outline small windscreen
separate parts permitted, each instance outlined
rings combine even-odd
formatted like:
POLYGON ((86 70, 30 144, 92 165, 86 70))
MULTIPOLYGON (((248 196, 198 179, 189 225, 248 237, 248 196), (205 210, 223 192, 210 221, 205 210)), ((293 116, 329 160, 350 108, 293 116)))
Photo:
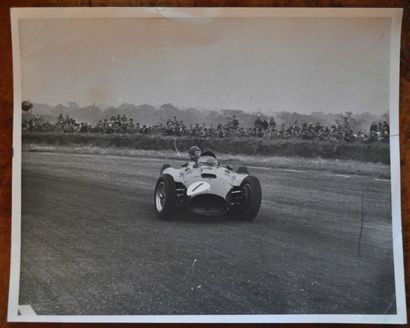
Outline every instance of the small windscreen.
POLYGON ((214 166, 218 166, 218 162, 214 157, 210 156, 203 156, 199 158, 198 163, 198 164, 203 165, 214 166))

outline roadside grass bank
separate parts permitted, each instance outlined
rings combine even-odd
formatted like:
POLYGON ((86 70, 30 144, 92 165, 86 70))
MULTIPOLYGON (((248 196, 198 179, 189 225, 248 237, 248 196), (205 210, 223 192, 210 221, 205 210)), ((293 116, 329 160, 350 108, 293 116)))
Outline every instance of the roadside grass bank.
MULTIPOLYGON (((390 179, 390 165, 379 163, 364 162, 353 160, 325 159, 321 158, 310 159, 298 157, 262 156, 226 154, 217 152, 217 158, 223 164, 229 164, 237 166, 261 167, 283 169, 307 171, 326 171, 337 174, 360 175, 371 176, 377 178, 386 179, 390 179)), ((123 156, 145 158, 163 159, 165 164, 167 160, 174 161, 188 161, 188 154, 184 151, 179 154, 175 151, 169 150, 149 150, 107 147, 64 145, 59 146, 34 144, 25 142, 23 145, 23 152, 44 152, 74 154, 110 156, 123 156)))
POLYGON ((202 138, 185 136, 176 138, 171 136, 144 134, 135 134, 131 135, 123 134, 65 133, 61 132, 23 132, 23 143, 56 146, 113 148, 126 148, 132 150, 165 150, 185 152, 191 145, 197 145, 203 149, 210 148, 219 154, 243 155, 272 157, 296 157, 314 159, 320 158, 325 159, 353 160, 365 162, 389 164, 389 144, 376 142, 367 143, 363 142, 329 141, 318 141, 298 139, 267 139, 251 137, 242 138, 238 137, 222 138, 202 138))

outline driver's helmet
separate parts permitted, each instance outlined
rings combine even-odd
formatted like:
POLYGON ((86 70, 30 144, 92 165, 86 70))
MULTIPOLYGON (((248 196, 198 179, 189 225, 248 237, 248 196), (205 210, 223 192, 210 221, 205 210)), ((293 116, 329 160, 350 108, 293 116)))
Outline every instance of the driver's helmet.
POLYGON ((211 150, 209 149, 205 149, 203 152, 202 150, 201 157, 206 156, 210 156, 216 159, 216 157, 215 153, 211 150))

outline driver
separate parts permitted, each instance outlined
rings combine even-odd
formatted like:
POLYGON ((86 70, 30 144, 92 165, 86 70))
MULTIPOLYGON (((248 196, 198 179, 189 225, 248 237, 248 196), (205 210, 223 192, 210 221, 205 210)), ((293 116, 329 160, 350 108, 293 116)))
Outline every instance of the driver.
POLYGON ((202 151, 201 156, 201 157, 204 156, 208 156, 212 157, 216 159, 216 155, 215 154, 212 150, 208 149, 206 149, 202 151))
POLYGON ((219 164, 216 158, 216 157, 215 153, 211 150, 210 149, 206 149, 202 151, 201 156, 200 162, 205 163, 212 166, 219 166, 219 164))

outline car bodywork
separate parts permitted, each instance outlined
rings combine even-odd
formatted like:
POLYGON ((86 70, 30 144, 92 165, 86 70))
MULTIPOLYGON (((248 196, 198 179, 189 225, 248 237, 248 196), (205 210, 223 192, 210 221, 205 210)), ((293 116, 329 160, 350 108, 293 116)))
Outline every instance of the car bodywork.
MULTIPOLYGON (((208 156, 204 156, 199 159, 197 163, 190 162, 179 168, 167 167, 166 165, 162 170, 160 180, 166 176, 172 185, 171 177, 175 186, 175 207, 185 207, 197 214, 210 216, 211 215, 221 215, 238 212, 244 209, 252 191, 245 191, 243 183, 249 176, 246 168, 238 172, 227 166, 221 166, 214 157, 208 156)), ((161 198, 158 194, 156 189, 155 198, 154 202, 157 209, 157 213, 161 212, 161 198)), ((255 217, 260 206, 260 199, 259 200, 258 206, 255 217)), ((260 187, 258 180, 256 187, 260 187)), ((253 181, 258 179, 252 176, 253 181)), ((260 190, 257 197, 260 197, 260 190)))

